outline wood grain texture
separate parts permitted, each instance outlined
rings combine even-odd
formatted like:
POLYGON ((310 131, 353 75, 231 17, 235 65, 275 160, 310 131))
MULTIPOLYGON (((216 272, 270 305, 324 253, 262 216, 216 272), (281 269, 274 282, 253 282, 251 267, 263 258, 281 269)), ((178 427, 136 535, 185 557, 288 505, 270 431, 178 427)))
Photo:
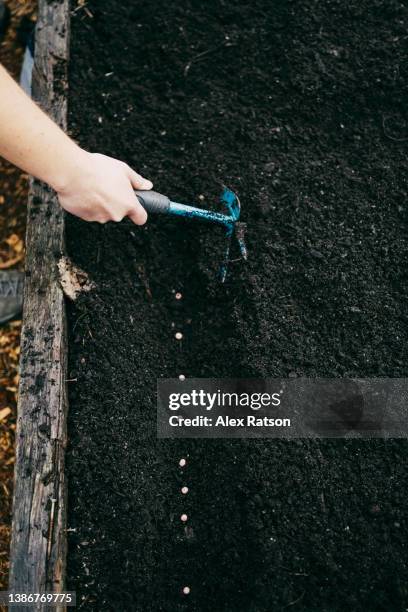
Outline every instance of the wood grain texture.
MULTIPOLYGON (((27 248, 23 327, 21 344, 20 383, 16 440, 16 460, 9 589, 16 592, 29 592, 60 591, 64 589, 66 554, 66 485, 64 473, 64 459, 67 435, 66 426, 68 405, 66 389, 67 347, 66 322, 63 294, 58 281, 57 263, 64 250, 64 215, 53 192, 44 184, 32 180, 29 198, 26 244, 27 248)), ((65 129, 67 125, 67 66, 69 51, 69 0, 39 0, 35 60, 33 78, 33 97, 50 116, 65 129)), ((45 610, 46 606, 39 604, 29 609, 45 610)))

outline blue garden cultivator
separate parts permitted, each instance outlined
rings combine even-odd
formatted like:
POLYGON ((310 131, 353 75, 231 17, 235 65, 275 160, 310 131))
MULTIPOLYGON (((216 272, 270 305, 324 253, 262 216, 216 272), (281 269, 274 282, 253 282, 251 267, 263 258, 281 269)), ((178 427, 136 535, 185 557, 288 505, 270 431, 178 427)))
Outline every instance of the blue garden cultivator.
POLYGON ((235 193, 225 187, 220 198, 221 204, 225 207, 227 214, 175 202, 171 201, 167 196, 150 190, 137 190, 135 193, 141 204, 148 213, 157 214, 163 214, 202 220, 207 222, 220 224, 225 228, 225 232, 227 243, 224 259, 220 266, 219 273, 221 282, 225 281, 227 274, 231 243, 232 237, 236 238, 242 258, 247 260, 247 251, 244 239, 244 235, 246 224, 239 221, 241 208, 239 200, 235 193))

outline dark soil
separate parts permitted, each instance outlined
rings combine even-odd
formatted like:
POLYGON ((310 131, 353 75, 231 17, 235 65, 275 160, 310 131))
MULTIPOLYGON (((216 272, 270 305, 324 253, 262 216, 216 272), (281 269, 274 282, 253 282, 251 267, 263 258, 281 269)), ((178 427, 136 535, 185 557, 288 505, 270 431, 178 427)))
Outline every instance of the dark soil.
POLYGON ((83 601, 83 610, 154 612, 274 612, 280 610, 312 612, 403 612, 407 606, 407 443, 403 441, 208 441, 157 441, 156 436, 156 378, 177 376, 234 377, 314 376, 337 377, 408 376, 407 309, 408 287, 407 165, 408 117, 406 43, 408 4, 391 0, 284 0, 155 2, 91 0, 73 16, 70 98, 70 129, 86 148, 122 158, 155 182, 156 189, 188 203, 202 195, 210 207, 222 181, 239 194, 248 228, 249 263, 233 262, 226 285, 219 286, 215 274, 223 238, 214 227, 155 218, 143 229, 122 225, 96 226, 68 219, 69 254, 92 276, 98 288, 70 309, 70 437, 68 472, 70 484, 69 584, 83 601), (178 517, 185 511, 190 516, 186 529, 178 517), (189 459, 184 471, 177 466, 181 456, 189 459), (191 488, 187 497, 179 493, 183 483, 191 488), (190 596, 180 594, 184 585, 192 587, 190 596), (183 331, 183 341, 174 340, 174 331, 183 331))

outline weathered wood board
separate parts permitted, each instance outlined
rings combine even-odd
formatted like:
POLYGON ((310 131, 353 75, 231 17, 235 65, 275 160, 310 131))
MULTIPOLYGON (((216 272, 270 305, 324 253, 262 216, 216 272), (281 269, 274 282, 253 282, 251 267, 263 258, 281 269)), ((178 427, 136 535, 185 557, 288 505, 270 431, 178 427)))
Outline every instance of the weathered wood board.
MULTIPOLYGON (((66 554, 66 485, 64 473, 64 457, 66 444, 67 396, 66 389, 67 347, 66 324, 63 293, 59 285, 57 263, 64 250, 64 215, 53 192, 43 184, 32 180, 28 208, 26 274, 20 370, 21 378, 19 391, 14 499, 9 589, 16 592, 59 592, 64 589, 66 554)), ((33 97, 50 116, 65 129, 67 125, 67 67, 69 52, 69 0, 39 0, 33 85, 33 97)), ((29 609, 46 610, 45 604, 38 604, 29 609)))

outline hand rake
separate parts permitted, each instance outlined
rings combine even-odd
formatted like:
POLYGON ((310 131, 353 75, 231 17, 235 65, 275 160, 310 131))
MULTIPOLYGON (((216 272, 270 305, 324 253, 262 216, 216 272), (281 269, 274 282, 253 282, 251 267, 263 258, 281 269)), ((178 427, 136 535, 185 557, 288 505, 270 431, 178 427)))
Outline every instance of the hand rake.
POLYGON ((172 215, 201 220, 212 223, 220 224, 225 228, 225 232, 227 243, 224 259, 220 266, 219 273, 221 282, 225 281, 227 274, 231 242, 233 236, 236 237, 242 258, 247 260, 247 251, 244 240, 244 235, 246 224, 239 221, 241 208, 239 200, 235 193, 225 187, 220 198, 220 202, 227 210, 229 214, 213 211, 171 201, 167 196, 150 190, 136 190, 135 193, 141 204, 148 213, 172 215))

